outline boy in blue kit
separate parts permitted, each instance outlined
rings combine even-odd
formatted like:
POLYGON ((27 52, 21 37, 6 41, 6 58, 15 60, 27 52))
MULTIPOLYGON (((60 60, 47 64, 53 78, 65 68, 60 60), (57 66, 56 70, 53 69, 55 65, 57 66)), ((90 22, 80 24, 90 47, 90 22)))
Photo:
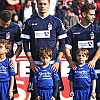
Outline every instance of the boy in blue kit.
POLYGON ((34 89, 34 92, 36 100, 55 100, 56 96, 57 98, 58 86, 58 81, 59 79, 58 72, 55 72, 52 70, 51 69, 52 64, 51 66, 50 61, 52 58, 52 49, 48 48, 41 48, 39 54, 40 59, 42 63, 38 72, 34 74, 33 80, 34 86, 33 85, 34 89))
POLYGON ((9 58, 6 58, 6 54, 10 51, 12 47, 11 48, 11 44, 8 40, 2 39, 0 39, 0 100, 11 100, 12 96, 13 98, 13 93, 14 79, 15 71, 14 73, 14 68, 11 68, 10 65, 9 58))
POLYGON ((91 95, 94 100, 96 95, 95 91, 96 85, 96 80, 98 77, 96 73, 95 72, 94 68, 90 68, 88 67, 88 63, 86 62, 88 59, 89 55, 89 51, 87 49, 83 48, 79 48, 76 52, 77 65, 76 70, 72 70, 72 69, 70 70, 68 78, 70 81, 70 87, 71 91, 70 92, 70 96, 73 96, 73 100, 90 100, 91 95))

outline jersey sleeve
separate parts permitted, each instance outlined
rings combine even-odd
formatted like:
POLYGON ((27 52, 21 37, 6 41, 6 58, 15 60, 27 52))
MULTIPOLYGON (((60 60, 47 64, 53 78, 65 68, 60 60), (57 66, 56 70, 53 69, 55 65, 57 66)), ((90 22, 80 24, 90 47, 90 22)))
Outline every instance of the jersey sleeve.
POLYGON ((70 68, 69 77, 68 75, 68 80, 73 81, 74 79, 74 70, 71 70, 70 68))
POLYGON ((24 29, 23 29, 21 34, 21 38, 26 39, 30 39, 31 28, 30 30, 31 25, 30 27, 31 24, 29 20, 27 20, 24 25, 24 29))
POLYGON ((63 24, 61 20, 59 19, 57 22, 57 32, 58 40, 61 39, 65 39, 67 36, 66 31, 63 24))
POLYGON ((70 28, 67 32, 68 37, 65 39, 65 47, 71 49, 72 48, 73 40, 73 35, 71 30, 70 28))
POLYGON ((98 78, 97 74, 96 73, 94 68, 90 68, 90 73, 92 81, 93 80, 98 78))
POLYGON ((22 40, 20 36, 21 36, 21 31, 19 26, 16 26, 15 32, 15 36, 14 39, 17 45, 21 45, 22 44, 22 40))
POLYGON ((56 81, 60 80, 59 77, 58 72, 54 72, 53 70, 53 80, 56 81))
POLYGON ((97 46, 100 46, 100 26, 97 26, 97 31, 98 33, 96 39, 97 37, 97 46))
POLYGON ((37 83, 37 79, 38 77, 37 73, 34 73, 34 76, 32 81, 33 83, 37 83))
POLYGON ((15 76, 15 72, 13 67, 12 69, 9 65, 9 75, 11 76, 15 76))

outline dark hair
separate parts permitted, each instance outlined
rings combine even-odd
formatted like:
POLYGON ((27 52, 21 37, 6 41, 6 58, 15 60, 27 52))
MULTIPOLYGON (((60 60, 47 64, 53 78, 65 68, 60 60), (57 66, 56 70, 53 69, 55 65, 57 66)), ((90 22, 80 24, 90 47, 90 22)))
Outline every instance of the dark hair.
POLYGON ((25 0, 25 4, 29 1, 33 2, 31 1, 33 0, 25 0))
POLYGON ((7 10, 3 10, 0 14, 0 19, 1 19, 5 22, 7 22, 12 19, 12 17, 11 13, 7 10))
POLYGON ((12 15, 12 20, 11 18, 12 22, 14 22, 14 18, 17 14, 18 17, 18 14, 14 13, 12 15))
POLYGON ((52 58, 52 49, 50 48, 40 48, 39 56, 45 58, 48 56, 51 58, 52 58))
MULTIPOLYGON (((39 0, 36 0, 37 4, 39 0)), ((50 3, 50 0, 47 1, 50 3)))
POLYGON ((81 13, 84 12, 88 13, 90 9, 91 10, 95 10, 95 6, 93 4, 87 3, 83 5, 81 9, 81 13))
POLYGON ((8 51, 10 51, 12 47, 11 44, 8 40, 4 39, 0 39, 0 44, 6 45, 5 46, 5 48, 10 50, 8 51))
POLYGON ((79 48, 78 50, 77 48, 76 55, 76 56, 80 53, 84 54, 85 55, 87 56, 85 57, 89 57, 89 53, 88 49, 84 48, 79 48))
POLYGON ((68 11, 73 12, 73 9, 71 8, 67 8, 64 10, 68 11))

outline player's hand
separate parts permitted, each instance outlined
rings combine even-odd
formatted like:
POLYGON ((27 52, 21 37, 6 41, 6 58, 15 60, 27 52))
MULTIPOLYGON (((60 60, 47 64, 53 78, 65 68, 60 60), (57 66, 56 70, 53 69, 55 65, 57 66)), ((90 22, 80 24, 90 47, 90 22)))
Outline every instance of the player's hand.
POLYGON ((72 97, 74 96, 74 92, 70 92, 69 96, 70 94, 70 97, 72 97))
POLYGON ((34 73, 38 72, 39 66, 35 65, 37 64, 31 63, 30 65, 33 72, 36 72, 34 73))
POLYGON ((10 67, 14 68, 15 66, 15 60, 12 56, 12 58, 9 58, 10 63, 10 67))
POLYGON ((54 71, 58 71, 59 67, 59 63, 57 62, 56 62, 52 65, 51 69, 54 71))
POLYGON ((94 100, 96 97, 96 93, 92 92, 91 95, 91 96, 94 100))
POLYGON ((9 90, 9 98, 11 99, 13 96, 13 91, 11 90, 9 90))
POLYGON ((52 95, 51 100, 55 100, 55 96, 54 98, 52 95))
POLYGON ((76 63, 72 61, 73 62, 69 62, 69 67, 74 70, 76 70, 77 66, 76 68, 76 63))
POLYGON ((37 98, 36 96, 36 100, 41 100, 41 97, 39 95, 37 98))
POLYGON ((92 60, 88 62, 88 67, 90 68, 94 68, 96 63, 96 60, 92 60))

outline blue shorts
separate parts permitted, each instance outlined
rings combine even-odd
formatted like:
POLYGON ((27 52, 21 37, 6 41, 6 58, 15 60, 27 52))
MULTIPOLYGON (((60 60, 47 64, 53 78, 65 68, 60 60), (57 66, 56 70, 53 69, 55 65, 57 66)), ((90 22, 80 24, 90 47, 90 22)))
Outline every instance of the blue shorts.
POLYGON ((91 94, 91 89, 89 88, 85 88, 87 89, 74 89, 74 95, 73 100, 90 100, 91 94))
POLYGON ((38 91, 39 95, 41 98, 41 100, 51 100, 51 98, 53 94, 53 89, 43 89, 39 88, 38 91))
POLYGON ((8 81, 1 81, 0 84, 0 100, 10 100, 9 96, 9 92, 10 82, 8 81))

